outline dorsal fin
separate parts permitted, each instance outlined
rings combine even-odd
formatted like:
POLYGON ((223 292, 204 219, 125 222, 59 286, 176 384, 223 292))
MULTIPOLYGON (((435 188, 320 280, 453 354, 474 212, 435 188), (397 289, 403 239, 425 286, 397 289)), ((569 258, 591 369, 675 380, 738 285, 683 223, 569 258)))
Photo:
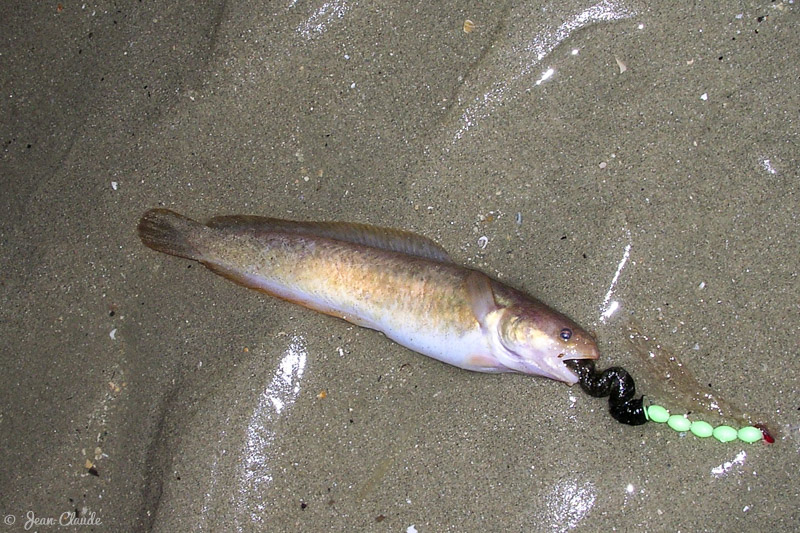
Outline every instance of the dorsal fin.
POLYGON ((288 233, 337 240, 420 257, 446 263, 453 263, 445 249, 429 238, 411 232, 359 223, 294 221, 249 215, 216 216, 207 222, 207 226, 219 229, 229 229, 255 233, 266 232, 288 233))

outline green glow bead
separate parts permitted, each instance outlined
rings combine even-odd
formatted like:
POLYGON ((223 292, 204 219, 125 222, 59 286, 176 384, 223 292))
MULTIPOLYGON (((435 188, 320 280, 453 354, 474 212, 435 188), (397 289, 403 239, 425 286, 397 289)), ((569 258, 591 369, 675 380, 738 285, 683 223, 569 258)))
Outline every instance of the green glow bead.
POLYGON ((721 442, 729 442, 737 439, 738 435, 737 431, 733 428, 729 426, 724 425, 716 427, 713 431, 713 436, 721 442))
POLYGON ((685 432, 689 430, 692 424, 688 419, 681 415, 671 415, 667 421, 667 425, 676 431, 681 432, 685 432))
POLYGON ((669 411, 665 408, 661 406, 657 405, 650 405, 646 410, 646 415, 648 419, 658 423, 663 423, 667 422, 670 416, 669 411))
POLYGON ((695 421, 691 423, 690 431, 696 436, 702 438, 706 438, 712 436, 713 432, 713 427, 708 423, 704 421, 695 421))
POLYGON ((739 439, 745 442, 751 443, 759 441, 763 438, 762 432, 757 428, 752 426, 749 426, 738 429, 737 435, 739 439))

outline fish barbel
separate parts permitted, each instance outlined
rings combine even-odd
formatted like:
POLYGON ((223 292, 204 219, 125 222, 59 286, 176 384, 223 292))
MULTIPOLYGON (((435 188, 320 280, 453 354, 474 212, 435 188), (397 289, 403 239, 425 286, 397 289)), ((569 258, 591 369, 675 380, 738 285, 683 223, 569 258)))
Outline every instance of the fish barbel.
POLYGON ((143 243, 154 250, 200 262, 213 271, 240 284, 380 332, 405 347, 460 368, 482 372, 517 372, 541 376, 573 384, 579 379, 563 362, 574 359, 598 359, 599 353, 593 337, 567 317, 531 297, 484 274, 452 263, 446 251, 430 239, 408 232, 365 225, 337 222, 298 222, 251 216, 215 216, 204 225, 167 209, 151 209, 143 215, 137 229, 143 243))

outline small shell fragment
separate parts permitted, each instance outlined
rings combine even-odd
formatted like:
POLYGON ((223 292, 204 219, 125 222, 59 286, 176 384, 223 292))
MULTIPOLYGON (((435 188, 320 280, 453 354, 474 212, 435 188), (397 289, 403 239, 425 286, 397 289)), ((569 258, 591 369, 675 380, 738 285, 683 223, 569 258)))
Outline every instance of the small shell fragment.
POLYGON ((475 26, 474 22, 470 19, 466 19, 463 24, 463 30, 466 34, 470 33, 474 30, 475 26))

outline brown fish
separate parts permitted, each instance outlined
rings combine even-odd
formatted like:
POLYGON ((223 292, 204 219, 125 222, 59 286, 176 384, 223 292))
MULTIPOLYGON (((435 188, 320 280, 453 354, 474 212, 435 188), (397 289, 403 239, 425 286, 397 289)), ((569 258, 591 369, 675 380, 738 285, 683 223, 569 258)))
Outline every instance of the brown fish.
POLYGON ((144 214, 137 229, 143 243, 154 250, 200 262, 213 271, 240 284, 371 329, 378 330, 405 347, 461 368, 482 372, 516 372, 542 376, 572 384, 579 380, 563 363, 571 359, 597 359, 599 354, 594 338, 573 321, 535 299, 477 271, 454 264, 444 249, 430 239, 408 232, 359 224, 335 222, 298 222, 252 216, 217 216, 204 225, 166 209, 152 209, 144 214))

